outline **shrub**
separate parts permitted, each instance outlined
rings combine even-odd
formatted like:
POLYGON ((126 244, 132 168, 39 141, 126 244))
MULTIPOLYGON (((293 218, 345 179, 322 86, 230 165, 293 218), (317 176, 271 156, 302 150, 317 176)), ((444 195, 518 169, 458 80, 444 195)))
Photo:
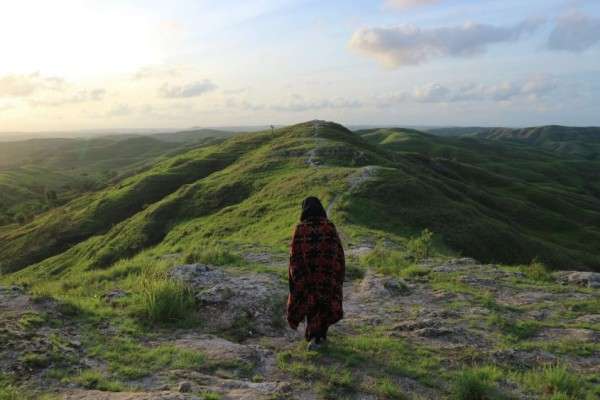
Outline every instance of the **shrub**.
POLYGON ((145 316, 151 323, 171 323, 189 321, 193 320, 196 311, 195 306, 195 299, 193 293, 190 288, 182 283, 173 280, 169 278, 163 273, 157 273, 153 274, 148 274, 142 278, 142 305, 145 316))
POLYGON ((424 229, 419 236, 412 239, 407 242, 407 249, 410 255, 416 260, 421 260, 430 256, 432 251, 433 243, 433 233, 428 229, 424 229))

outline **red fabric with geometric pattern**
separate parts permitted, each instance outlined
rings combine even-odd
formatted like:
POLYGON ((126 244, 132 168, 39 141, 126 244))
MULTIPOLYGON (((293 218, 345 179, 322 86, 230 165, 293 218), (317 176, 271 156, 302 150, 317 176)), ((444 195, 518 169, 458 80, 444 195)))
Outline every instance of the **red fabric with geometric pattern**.
POLYGON ((289 277, 289 294, 287 306, 287 319, 291 329, 296 329, 299 323, 306 319, 306 327, 305 336, 308 341, 317 334, 343 318, 343 286, 345 271, 345 261, 343 248, 334 224, 325 218, 310 218, 296 225, 290 249, 290 257, 288 273, 289 277))

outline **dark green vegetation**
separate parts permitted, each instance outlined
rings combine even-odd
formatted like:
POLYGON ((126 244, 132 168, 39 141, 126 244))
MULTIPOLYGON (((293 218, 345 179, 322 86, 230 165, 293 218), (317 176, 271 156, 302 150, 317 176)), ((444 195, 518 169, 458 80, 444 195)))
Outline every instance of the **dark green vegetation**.
POLYGON ((465 128, 440 128, 428 130, 431 134, 442 136, 452 136, 473 137, 484 139, 531 145, 546 150, 591 160, 600 160, 600 128, 594 127, 568 127, 555 125, 551 126, 534 127, 518 129, 469 127, 465 128))
POLYGON ((23 224, 30 221, 35 215, 71 201, 85 193, 99 190, 121 180, 125 177, 142 172, 162 157, 169 157, 194 147, 220 140, 230 134, 226 132, 207 130, 198 130, 172 133, 158 134, 150 136, 121 135, 109 136, 92 139, 37 139, 0 143, 0 226, 12 223, 23 224))
POLYGON ((426 227, 435 233, 441 246, 484 261, 512 263, 528 263, 535 258, 554 267, 586 266, 600 269, 600 162, 560 156, 530 146, 470 138, 442 138, 411 130, 385 129, 360 131, 355 134, 336 124, 321 124, 316 135, 313 123, 306 123, 270 132, 243 135, 167 158, 144 171, 122 179, 101 190, 84 194, 43 214, 29 222, 0 230, 0 269, 5 272, 15 271, 34 264, 27 273, 54 275, 79 269, 105 268, 122 259, 159 244, 163 252, 175 251, 209 239, 285 247, 301 199, 308 194, 320 195, 327 205, 335 198, 334 218, 351 237, 390 235, 401 243, 426 227), (308 160, 322 166, 307 167, 308 160))

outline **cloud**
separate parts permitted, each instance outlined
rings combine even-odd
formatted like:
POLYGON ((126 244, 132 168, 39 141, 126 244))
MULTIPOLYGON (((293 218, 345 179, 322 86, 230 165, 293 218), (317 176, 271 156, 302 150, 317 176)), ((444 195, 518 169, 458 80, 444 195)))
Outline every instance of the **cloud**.
POLYGON ((506 82, 493 85, 486 85, 471 83, 463 83, 456 85, 444 85, 437 83, 431 83, 415 88, 410 92, 404 92, 380 96, 375 99, 376 106, 384 108, 392 106, 396 104, 409 102, 422 103, 446 103, 469 102, 507 102, 515 100, 525 100, 534 101, 548 96, 558 88, 558 81, 553 76, 539 75, 520 81, 506 82))
POLYGON ((55 107, 62 106, 68 104, 76 104, 81 103, 102 101, 104 99, 106 92, 104 89, 95 89, 91 90, 81 90, 71 95, 52 99, 38 100, 33 100, 29 103, 34 106, 51 107, 55 107))
POLYGON ((404 9, 422 6, 439 3, 441 0, 386 0, 386 5, 390 7, 404 9))
POLYGON ((168 78, 174 78, 180 76, 181 72, 180 67, 159 65, 152 65, 140 68, 133 76, 134 80, 161 79, 168 78))
POLYGON ((563 16, 558 19, 554 28, 549 36, 547 45, 549 49, 576 52, 582 52, 592 47, 600 42, 600 18, 592 18, 577 12, 573 12, 563 16))
POLYGON ((445 27, 429 29, 423 29, 410 25, 388 28, 362 28, 354 33, 350 42, 350 47, 369 56, 373 57, 388 67, 395 68, 410 65, 416 65, 424 63, 436 58, 447 57, 468 57, 484 53, 490 45, 499 43, 515 41, 535 31, 543 24, 543 20, 527 20, 513 26, 503 27, 469 22, 461 26, 445 27))
POLYGON ((16 107, 12 104, 0 104, 0 113, 1 113, 8 110, 15 108, 16 107))
POLYGON ((123 117, 131 115, 134 111, 129 105, 125 104, 116 104, 103 116, 111 118, 118 117, 123 117))
POLYGON ((166 98, 187 98, 200 96, 206 93, 216 90, 217 86, 209 80, 205 79, 205 80, 179 86, 170 86, 166 83, 159 88, 159 96, 166 98))
POLYGON ((22 75, 7 75, 0 77, 0 97, 28 97, 40 91, 63 91, 66 85, 64 80, 62 78, 54 77, 49 77, 43 76, 38 73, 32 73, 34 74, 22 75))
POLYGON ((294 112, 299 112, 316 110, 329 109, 360 108, 363 104, 356 100, 350 100, 342 98, 338 98, 317 100, 308 100, 299 95, 294 95, 286 102, 282 102, 281 104, 273 105, 269 108, 275 111, 294 112))

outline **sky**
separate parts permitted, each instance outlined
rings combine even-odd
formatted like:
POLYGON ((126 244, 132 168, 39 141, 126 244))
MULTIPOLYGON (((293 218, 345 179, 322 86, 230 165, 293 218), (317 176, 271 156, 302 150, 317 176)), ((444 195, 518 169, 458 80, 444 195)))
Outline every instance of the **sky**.
POLYGON ((93 129, 180 129, 215 126, 284 125, 318 118, 350 125, 469 126, 600 125, 600 0, 215 0, 0 0, 0 132, 63 131, 93 129))

